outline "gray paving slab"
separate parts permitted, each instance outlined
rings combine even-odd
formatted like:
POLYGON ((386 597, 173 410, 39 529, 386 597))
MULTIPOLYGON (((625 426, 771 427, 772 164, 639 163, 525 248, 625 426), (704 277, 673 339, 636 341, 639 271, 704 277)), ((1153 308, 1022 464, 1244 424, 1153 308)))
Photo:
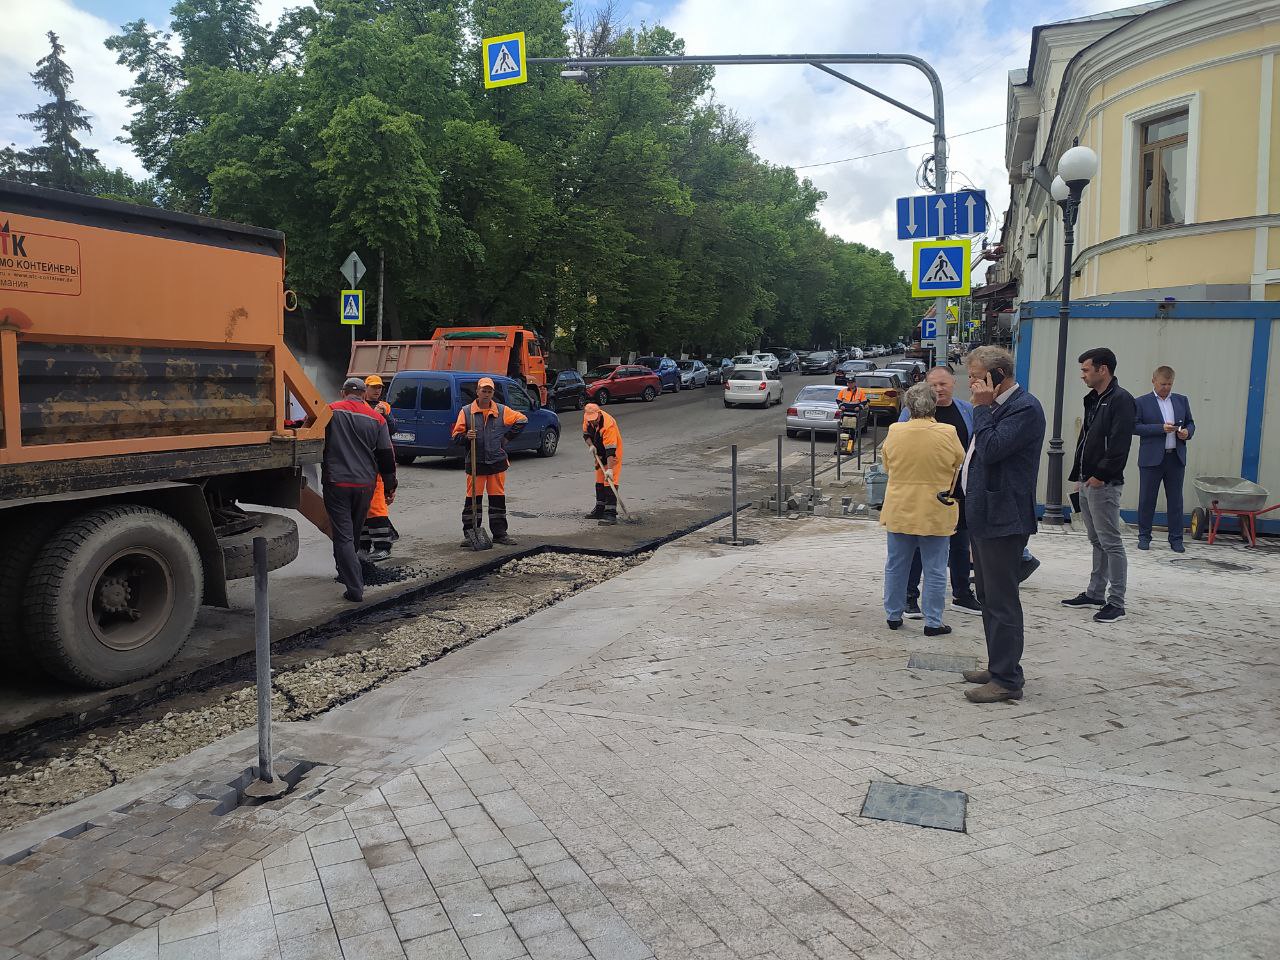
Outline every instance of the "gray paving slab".
MULTIPOLYGON (((680 542, 601 589, 585 592, 309 724, 287 725, 298 745, 326 745, 328 804, 295 799, 228 818, 223 830, 155 806, 189 836, 181 840, 136 811, 113 819, 98 838, 122 866, 80 900, 58 875, 90 841, 62 841, 0 876, 0 904, 27 917, 18 948, 40 957, 71 955, 80 934, 143 927, 119 943, 83 947, 114 960, 167 956, 556 958, 947 957, 1250 957, 1280 941, 1273 901, 1280 890, 1280 722, 1277 718, 1276 600, 1247 583, 1134 557, 1130 619, 1107 633, 1070 622, 1057 606, 1059 588, 1082 570, 1089 547, 1080 536, 1040 537, 1041 572, 1026 590, 1028 698, 1016 706, 975 707, 962 699, 960 681, 935 668, 981 659, 980 626, 969 617, 926 649, 918 636, 887 633, 874 601, 815 607, 809 580, 834 557, 872 583, 883 555, 882 534, 870 525, 815 520, 783 525, 766 551, 680 542), (863 817, 869 790, 884 782, 968 795, 967 833, 939 831, 863 817), (17 892, 15 874, 42 898, 38 907, 17 892), (971 936, 973 929, 1001 929, 999 942, 971 936), (200 869, 216 882, 200 891, 200 869)), ((1274 579, 1280 558, 1266 552, 1251 559, 1274 579)))

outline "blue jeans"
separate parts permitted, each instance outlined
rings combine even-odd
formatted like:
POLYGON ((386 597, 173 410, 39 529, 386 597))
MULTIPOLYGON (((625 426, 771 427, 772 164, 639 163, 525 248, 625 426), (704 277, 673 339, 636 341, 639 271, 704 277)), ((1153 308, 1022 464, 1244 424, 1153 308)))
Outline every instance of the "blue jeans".
POLYGON ((920 604, 926 626, 941 627, 947 588, 947 565, 950 540, 949 536, 919 536, 889 532, 885 569, 884 606, 886 618, 891 621, 902 620, 906 601, 907 583, 913 556, 918 549, 923 567, 923 590, 920 604))

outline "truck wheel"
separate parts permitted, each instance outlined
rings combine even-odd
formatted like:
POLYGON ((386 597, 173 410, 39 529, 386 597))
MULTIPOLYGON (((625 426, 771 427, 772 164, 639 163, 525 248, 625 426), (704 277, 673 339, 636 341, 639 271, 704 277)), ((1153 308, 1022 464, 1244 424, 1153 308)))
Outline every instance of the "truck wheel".
POLYGON ((26 514, 8 527, 5 550, 0 556, 0 662, 10 666, 19 666, 30 660, 23 614, 24 587, 28 573, 45 543, 67 518, 64 512, 52 510, 26 514))
POLYGON ((299 550, 298 528, 296 522, 288 516, 253 511, 249 515, 257 519, 259 526, 239 534, 218 539, 223 554, 226 580, 232 580, 253 576, 252 540, 258 536, 267 538, 267 552, 268 570, 280 569, 297 557, 299 550))
POLYGON ((182 648, 195 621, 203 593, 204 575, 198 550, 190 535, 175 519, 160 511, 132 503, 94 509, 71 520, 49 539, 27 578, 24 614, 32 653, 50 674, 67 682, 90 688, 108 688, 148 676, 167 664, 182 648))

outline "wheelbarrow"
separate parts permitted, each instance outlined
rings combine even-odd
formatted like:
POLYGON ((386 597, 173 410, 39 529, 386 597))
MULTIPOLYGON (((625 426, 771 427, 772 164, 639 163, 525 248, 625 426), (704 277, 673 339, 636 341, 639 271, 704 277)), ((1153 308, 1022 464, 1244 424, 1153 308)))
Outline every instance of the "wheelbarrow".
POLYGON ((1239 524, 1241 536, 1250 546, 1257 547, 1257 517, 1280 508, 1280 503, 1266 506, 1269 495, 1265 488, 1243 477, 1196 477, 1192 484, 1201 505, 1193 509, 1190 519, 1191 535, 1194 540, 1206 540, 1210 544, 1215 542, 1224 517, 1235 517, 1239 524))

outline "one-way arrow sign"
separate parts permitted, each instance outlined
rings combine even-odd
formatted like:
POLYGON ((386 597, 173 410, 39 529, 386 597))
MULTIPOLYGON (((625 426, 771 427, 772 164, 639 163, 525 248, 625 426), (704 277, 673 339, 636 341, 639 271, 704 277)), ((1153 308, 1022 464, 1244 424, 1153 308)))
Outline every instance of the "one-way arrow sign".
POLYGON ((982 233, 987 229, 987 205, 984 191, 972 190, 946 194, 906 197, 897 199, 898 240, 911 240, 982 233))

